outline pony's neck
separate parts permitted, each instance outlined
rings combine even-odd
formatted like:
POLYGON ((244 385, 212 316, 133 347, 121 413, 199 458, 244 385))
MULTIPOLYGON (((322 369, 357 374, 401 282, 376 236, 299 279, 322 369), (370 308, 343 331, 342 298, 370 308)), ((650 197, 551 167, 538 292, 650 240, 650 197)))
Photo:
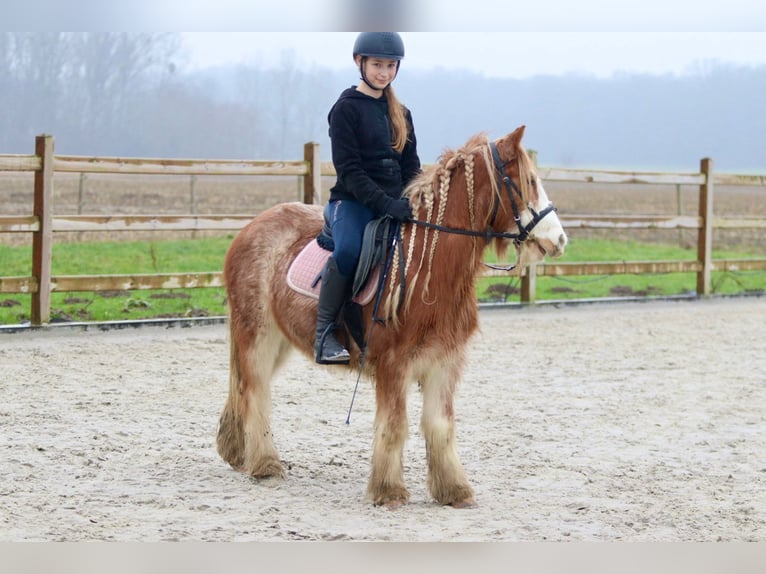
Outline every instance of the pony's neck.
MULTIPOLYGON (((482 232, 490 222, 497 194, 493 166, 486 138, 475 138, 471 145, 455 152, 449 152, 442 156, 440 165, 422 175, 410 189, 416 206, 416 218, 441 227, 482 232)), ((488 245, 483 237, 440 231, 423 226, 412 225, 407 231, 405 241, 409 297, 420 297, 424 300, 461 301, 468 297, 476 301, 475 287, 484 251, 488 245)))
MULTIPOLYGON (((407 276, 418 283, 411 286, 415 289, 435 294, 437 290, 443 296, 456 297, 463 293, 475 298, 475 285, 481 268, 484 252, 488 245, 483 237, 441 231, 413 225, 411 229, 416 236, 413 256, 408 258, 409 271, 407 276)), ((472 215, 465 211, 464 206, 468 204, 463 198, 453 197, 449 205, 445 206, 441 217, 435 217, 432 212, 430 220, 449 228, 478 231, 486 226, 489 215, 484 201, 477 201, 472 215)), ((429 219, 428 209, 421 207, 416 217, 425 220, 429 219)))

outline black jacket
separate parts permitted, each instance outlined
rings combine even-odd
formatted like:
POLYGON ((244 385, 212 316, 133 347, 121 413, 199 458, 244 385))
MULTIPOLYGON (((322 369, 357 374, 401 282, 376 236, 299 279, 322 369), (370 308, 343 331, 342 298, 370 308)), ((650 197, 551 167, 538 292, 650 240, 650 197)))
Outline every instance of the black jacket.
POLYGON ((405 114, 408 124, 408 139, 402 153, 395 151, 392 146, 392 130, 388 110, 388 103, 384 94, 379 100, 366 95, 352 87, 344 90, 328 114, 329 130, 332 146, 332 158, 337 174, 337 181, 330 191, 330 200, 345 199, 354 199, 373 209, 379 215, 384 214, 391 201, 401 197, 404 188, 420 170, 421 165, 417 152, 416 140, 410 112, 405 107, 405 114))

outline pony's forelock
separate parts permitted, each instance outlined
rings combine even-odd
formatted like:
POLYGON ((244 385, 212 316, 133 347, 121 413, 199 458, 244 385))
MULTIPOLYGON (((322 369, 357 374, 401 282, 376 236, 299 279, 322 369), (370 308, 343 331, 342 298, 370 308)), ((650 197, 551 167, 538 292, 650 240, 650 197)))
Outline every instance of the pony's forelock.
POLYGON ((538 200, 537 186, 531 184, 537 177, 535 165, 523 145, 519 144, 517 149, 516 158, 518 164, 519 174, 519 184, 522 197, 525 204, 536 204, 538 200))

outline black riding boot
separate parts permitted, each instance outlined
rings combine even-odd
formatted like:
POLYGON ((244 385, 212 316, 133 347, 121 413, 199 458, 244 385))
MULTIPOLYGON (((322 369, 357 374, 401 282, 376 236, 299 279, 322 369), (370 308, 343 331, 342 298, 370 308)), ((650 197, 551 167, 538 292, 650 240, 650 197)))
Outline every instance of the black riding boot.
POLYGON ((346 300, 352 277, 346 277, 339 272, 335 259, 330 257, 322 274, 322 279, 319 297, 315 343, 314 347, 317 364, 348 364, 350 359, 349 353, 337 339, 334 333, 338 316, 346 300))

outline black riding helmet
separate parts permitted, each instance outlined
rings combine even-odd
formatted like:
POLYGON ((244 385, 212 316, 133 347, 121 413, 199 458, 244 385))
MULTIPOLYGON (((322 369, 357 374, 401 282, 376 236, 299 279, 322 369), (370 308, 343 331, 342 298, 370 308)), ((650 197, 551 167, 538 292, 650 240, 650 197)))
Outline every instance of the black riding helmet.
POLYGON ((361 55, 365 57, 374 57, 390 59, 399 61, 404 58, 404 45, 400 35, 395 32, 363 32, 358 35, 354 45, 353 56, 361 55))
POLYGON ((362 55, 362 60, 360 66, 361 79, 372 89, 377 89, 368 81, 364 72, 364 62, 367 57, 390 59, 397 61, 397 73, 402 59, 404 58, 404 45, 401 36, 395 32, 362 32, 357 37, 354 45, 353 56, 355 61, 357 55, 362 55))

